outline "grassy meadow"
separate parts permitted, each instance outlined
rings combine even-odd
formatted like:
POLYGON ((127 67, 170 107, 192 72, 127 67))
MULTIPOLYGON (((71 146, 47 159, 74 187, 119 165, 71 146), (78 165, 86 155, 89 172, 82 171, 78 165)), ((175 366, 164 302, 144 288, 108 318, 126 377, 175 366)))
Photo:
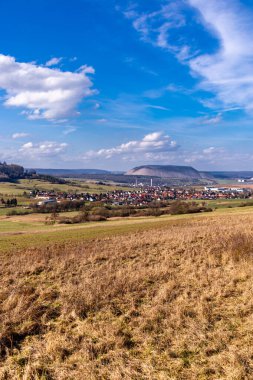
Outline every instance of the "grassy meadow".
MULTIPOLYGON (((6 209, 0 207, 0 380, 189 380, 215 380, 220 379, 241 380, 253 378, 253 356, 252 339, 253 301, 252 296, 253 280, 253 206, 238 207, 242 200, 209 202, 214 211, 209 213, 178 215, 165 215, 158 217, 139 217, 113 218, 103 222, 93 222, 70 225, 59 224, 45 225, 45 214, 6 215, 6 209)), ((17 186, 30 186, 25 181, 18 184, 6 184, 6 194, 10 195, 10 190, 22 192, 17 186)), ((67 212, 68 216, 74 216, 77 212, 67 212)))
POLYGON ((143 379, 201 379, 251 379, 253 375, 252 321, 253 315, 252 284, 253 260, 253 213, 250 207, 238 209, 220 209, 212 213, 200 215, 166 216, 159 218, 141 218, 94 223, 54 230, 28 232, 21 234, 1 235, 0 342, 0 379, 41 379, 76 379, 138 380, 143 379))

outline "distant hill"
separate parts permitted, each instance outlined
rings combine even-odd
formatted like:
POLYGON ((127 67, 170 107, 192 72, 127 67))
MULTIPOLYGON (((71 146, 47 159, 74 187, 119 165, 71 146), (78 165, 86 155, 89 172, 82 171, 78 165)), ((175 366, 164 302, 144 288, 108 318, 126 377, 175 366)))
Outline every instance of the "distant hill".
POLYGON ((135 167, 127 172, 126 175, 145 176, 151 176, 164 178, 183 179, 199 179, 203 178, 199 172, 195 169, 193 167, 187 166, 164 165, 145 165, 143 166, 135 167))
POLYGON ((15 164, 8 164, 5 162, 1 163, 0 161, 0 182, 9 181, 14 181, 22 179, 38 179, 51 182, 52 183, 67 183, 66 181, 56 176, 54 176, 47 174, 42 174, 36 173, 36 170, 32 169, 27 169, 25 170, 22 166, 15 164))
POLYGON ((36 167, 35 171, 39 174, 47 175, 58 176, 65 177, 63 176, 71 177, 71 175, 76 176, 87 174, 91 175, 92 174, 106 174, 110 173, 110 172, 106 170, 94 169, 37 169, 36 167))
POLYGON ((249 179, 253 178, 253 171, 214 171, 212 172, 205 172, 208 174, 212 176, 217 179, 221 179, 225 180, 228 179, 232 180, 237 179, 249 179))
POLYGON ((208 172, 202 171, 198 173, 200 174, 202 179, 208 179, 212 181, 215 181, 216 180, 215 176, 213 176, 212 172, 208 172))

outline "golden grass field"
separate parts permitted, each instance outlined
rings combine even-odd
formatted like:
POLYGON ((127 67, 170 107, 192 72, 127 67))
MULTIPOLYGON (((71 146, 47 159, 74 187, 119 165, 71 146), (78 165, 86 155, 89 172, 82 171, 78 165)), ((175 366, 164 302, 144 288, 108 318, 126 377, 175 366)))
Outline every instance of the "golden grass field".
POLYGON ((0 380, 13 380, 84 380, 166 380, 225 379, 236 380, 253 378, 253 296, 253 212, 249 210, 218 212, 206 217, 190 215, 146 222, 132 227, 131 221, 116 222, 107 230, 100 225, 93 228, 94 234, 86 235, 85 229, 79 229, 78 238, 64 240, 65 232, 61 231, 63 240, 49 239, 37 247, 35 239, 25 246, 13 245, 1 251, 0 264, 1 281, 0 296, 0 380))

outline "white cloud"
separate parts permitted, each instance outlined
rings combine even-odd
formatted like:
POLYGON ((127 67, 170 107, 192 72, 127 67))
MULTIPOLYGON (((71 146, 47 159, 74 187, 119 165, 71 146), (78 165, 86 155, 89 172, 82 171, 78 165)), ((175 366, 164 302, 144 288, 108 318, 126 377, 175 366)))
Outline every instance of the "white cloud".
POLYGON ((64 135, 67 135, 72 133, 76 131, 78 129, 75 127, 68 127, 70 128, 66 128, 63 132, 64 135))
POLYGON ((166 4, 162 4, 158 10, 150 12, 141 13, 136 10, 128 10, 124 13, 125 17, 131 20, 134 28, 137 32, 139 32, 143 41, 150 43, 155 46, 174 53, 181 61, 193 55, 190 48, 186 43, 185 38, 181 35, 178 39, 176 35, 172 35, 172 30, 178 29, 184 27, 186 22, 182 9, 182 2, 175 1, 171 1, 166 4))
MULTIPOLYGON (((125 12, 125 16, 132 21, 134 29, 139 33, 142 40, 171 53, 175 55, 179 61, 190 68, 191 75, 201 81, 198 88, 213 93, 216 97, 207 101, 201 100, 207 107, 224 109, 238 107, 251 112, 253 111, 253 28, 252 24, 253 12, 237 0, 184 0, 180 1, 170 1, 166 6, 163 2, 156 11, 143 13, 138 12, 136 7, 125 12), (199 29, 201 24, 212 39, 216 39, 218 47, 211 53, 205 53, 203 42, 197 38, 191 38, 195 31, 199 29), (188 11, 190 7, 192 14, 188 11)), ((212 43, 208 47, 213 47, 212 43)))
POLYGON ((20 132, 21 133, 16 133, 12 134, 12 139, 17 139, 27 137, 30 135, 28 133, 20 132))
POLYGON ((155 105, 149 105, 146 107, 151 108, 165 111, 169 111, 169 108, 163 106, 155 105))
POLYGON ((22 145, 19 151, 23 156, 27 156, 31 158, 48 157, 52 156, 56 156, 64 152, 66 149, 68 145, 67 143, 61 143, 49 141, 44 141, 46 142, 41 142, 36 144, 32 142, 28 142, 22 145))
POLYGON ((173 84, 172 83, 167 86, 162 87, 160 88, 148 90, 144 92, 144 97, 151 99, 155 99, 159 98, 163 96, 167 93, 180 93, 186 95, 190 95, 196 90, 192 89, 188 89, 182 86, 173 84))
POLYGON ((220 164, 230 160, 234 155, 229 154, 229 152, 226 152, 224 148, 220 147, 217 147, 211 146, 198 151, 187 152, 186 150, 183 154, 182 157, 185 163, 189 164, 193 164, 195 163, 202 166, 203 167, 214 164, 219 166, 220 164))
POLYGON ((190 4, 198 10, 202 17, 202 22, 219 41, 220 45, 218 51, 213 54, 202 54, 188 62, 193 74, 202 77, 201 87, 207 90, 214 92, 219 100, 226 106, 240 106, 246 109, 253 110, 253 46, 252 48, 253 33, 252 20, 253 14, 249 11, 245 9, 235 0, 214 0, 210 1, 202 0, 188 0, 190 4))
POLYGON ((100 108, 101 107, 100 102, 99 104, 98 102, 94 104, 94 108, 95 110, 100 108))
POLYGON ((220 123, 222 120, 222 115, 223 114, 219 113, 218 114, 214 116, 208 117, 207 116, 199 118, 198 123, 201 124, 206 125, 210 125, 215 124, 213 125, 220 123))
POLYGON ((205 155, 214 155, 219 154, 224 152, 224 149, 218 147, 214 147, 213 146, 203 149, 202 153, 205 155))
POLYGON ((97 151, 89 151, 82 157, 87 160, 97 158, 102 158, 109 159, 115 156, 120 156, 125 159, 131 159, 132 154, 136 154, 143 158, 149 158, 149 155, 153 153, 165 153, 171 151, 176 150, 178 147, 177 143, 168 136, 160 132, 155 132, 147 135, 141 140, 135 140, 127 142, 112 148, 106 149, 101 149, 97 151))
POLYGON ((4 105, 10 107, 18 107, 23 109, 23 114, 26 114, 29 119, 42 119, 53 120, 65 118, 72 116, 76 114, 76 108, 82 99, 93 94, 92 83, 88 75, 94 73, 93 67, 83 66, 76 72, 62 71, 29 63, 20 63, 16 61, 14 57, 4 55, 0 54, 0 89, 4 89, 6 93, 4 105))
POLYGON ((58 58, 54 57, 55 58, 52 58, 46 62, 45 66, 49 67, 58 65, 62 60, 62 57, 58 58))

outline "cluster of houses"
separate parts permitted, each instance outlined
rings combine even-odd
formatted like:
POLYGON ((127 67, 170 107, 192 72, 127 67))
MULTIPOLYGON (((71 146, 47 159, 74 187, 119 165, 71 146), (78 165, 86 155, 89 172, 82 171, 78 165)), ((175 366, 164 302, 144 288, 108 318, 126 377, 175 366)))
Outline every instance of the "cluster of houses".
POLYGON ((192 188, 188 189, 177 189, 164 186, 152 187, 150 186, 139 190, 135 189, 129 191, 119 190, 110 191, 103 193, 69 193, 38 191, 35 197, 38 206, 40 206, 67 201, 73 201, 94 202, 99 201, 107 204, 120 205, 144 205, 154 201, 177 200, 205 200, 228 199, 243 199, 251 197, 251 189, 232 188, 206 187, 202 190, 197 190, 192 188))
POLYGON ((225 194, 227 193, 230 194, 236 194, 240 193, 242 194, 246 192, 247 194, 249 191, 249 189, 238 188, 232 187, 211 187, 207 186, 203 189, 205 189, 205 191, 209 191, 209 192, 225 194))

